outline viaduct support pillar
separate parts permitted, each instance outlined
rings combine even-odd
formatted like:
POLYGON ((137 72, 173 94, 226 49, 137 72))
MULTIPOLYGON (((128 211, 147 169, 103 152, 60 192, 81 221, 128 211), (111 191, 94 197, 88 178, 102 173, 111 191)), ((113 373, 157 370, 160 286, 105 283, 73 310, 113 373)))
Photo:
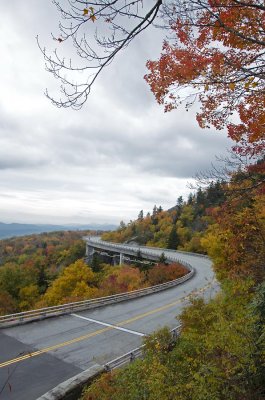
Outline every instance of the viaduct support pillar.
POLYGON ((93 247, 87 244, 86 243, 86 248, 85 259, 86 263, 91 263, 93 259, 94 249, 93 247))
POLYGON ((87 243, 86 246, 86 254, 84 254, 88 257, 92 255, 93 255, 94 251, 94 248, 93 247, 88 245, 87 243))

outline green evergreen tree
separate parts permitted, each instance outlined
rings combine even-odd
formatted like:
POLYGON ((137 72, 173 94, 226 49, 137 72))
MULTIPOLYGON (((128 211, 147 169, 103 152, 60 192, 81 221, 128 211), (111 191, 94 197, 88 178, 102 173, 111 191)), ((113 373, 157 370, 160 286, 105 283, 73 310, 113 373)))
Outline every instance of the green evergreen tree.
POLYGON ((180 244, 180 241, 178 236, 177 233, 176 229, 176 225, 173 225, 170 233, 168 239, 167 244, 167 248, 170 249, 176 250, 180 244))
POLYGON ((177 206, 180 210, 182 208, 184 203, 183 198, 182 196, 179 196, 177 200, 177 206))
POLYGON ((194 196, 191 192, 188 197, 187 205, 188 203, 188 205, 192 205, 194 201, 194 196))
POLYGON ((119 229, 121 230, 125 230, 126 229, 126 225, 124 221, 120 221, 119 229))
POLYGON ((91 265, 90 265, 93 272, 97 273, 98 272, 101 270, 100 259, 100 257, 98 253, 94 253, 92 259, 91 265))
POLYGON ((37 279, 37 283, 39 290, 40 294, 44 294, 48 287, 48 280, 46 272, 44 267, 42 264, 39 269, 37 279))
POLYGON ((143 210, 141 210, 138 215, 138 220, 141 221, 142 221, 144 217, 143 210))
POLYGON ((167 260, 167 259, 164 252, 162 252, 159 258, 159 263, 164 264, 166 264, 167 260))
POLYGON ((157 213, 157 206, 155 205, 154 204, 152 216, 153 218, 156 217, 157 213))

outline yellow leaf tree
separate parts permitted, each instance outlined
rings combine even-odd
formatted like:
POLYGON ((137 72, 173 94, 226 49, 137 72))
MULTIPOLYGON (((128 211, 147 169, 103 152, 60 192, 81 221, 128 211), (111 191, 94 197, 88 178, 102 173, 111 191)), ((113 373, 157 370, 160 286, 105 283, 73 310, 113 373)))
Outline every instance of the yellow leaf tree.
POLYGON ((58 278, 54 280, 52 284, 43 297, 42 304, 50 306, 55 305, 62 303, 81 300, 96 297, 97 293, 97 288, 94 287, 95 276, 91 268, 87 265, 81 260, 79 260, 64 269, 58 278))

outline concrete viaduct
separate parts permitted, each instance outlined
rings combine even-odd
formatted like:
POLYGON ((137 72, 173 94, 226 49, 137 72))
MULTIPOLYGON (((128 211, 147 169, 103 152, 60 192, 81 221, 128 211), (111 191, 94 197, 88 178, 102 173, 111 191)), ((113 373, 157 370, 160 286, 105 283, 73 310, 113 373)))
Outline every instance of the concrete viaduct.
POLYGON ((165 252, 167 253, 166 260, 169 262, 180 262, 188 267, 187 262, 181 258, 181 254, 187 254, 186 252, 182 252, 168 251, 162 248, 154 248, 148 247, 129 244, 123 244, 113 243, 101 240, 100 237, 92 236, 93 237, 88 236, 83 238, 86 243, 86 258, 88 263, 92 261, 95 254, 108 257, 113 258, 115 264, 119 263, 120 264, 129 260, 135 260, 140 256, 142 260, 148 261, 152 261, 157 262, 163 254, 165 257, 165 252))

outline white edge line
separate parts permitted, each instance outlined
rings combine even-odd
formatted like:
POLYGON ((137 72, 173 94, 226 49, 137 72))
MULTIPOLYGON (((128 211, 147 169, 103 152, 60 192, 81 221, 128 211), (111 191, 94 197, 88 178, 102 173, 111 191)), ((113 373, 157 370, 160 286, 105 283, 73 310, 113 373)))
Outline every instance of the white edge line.
POLYGON ((73 313, 69 315, 82 319, 105 326, 110 327, 117 330, 124 331, 124 332, 133 334, 139 336, 143 337, 147 335, 144 334, 136 331, 131 330, 121 327, 107 323, 93 319, 86 317, 81 316, 73 313))

